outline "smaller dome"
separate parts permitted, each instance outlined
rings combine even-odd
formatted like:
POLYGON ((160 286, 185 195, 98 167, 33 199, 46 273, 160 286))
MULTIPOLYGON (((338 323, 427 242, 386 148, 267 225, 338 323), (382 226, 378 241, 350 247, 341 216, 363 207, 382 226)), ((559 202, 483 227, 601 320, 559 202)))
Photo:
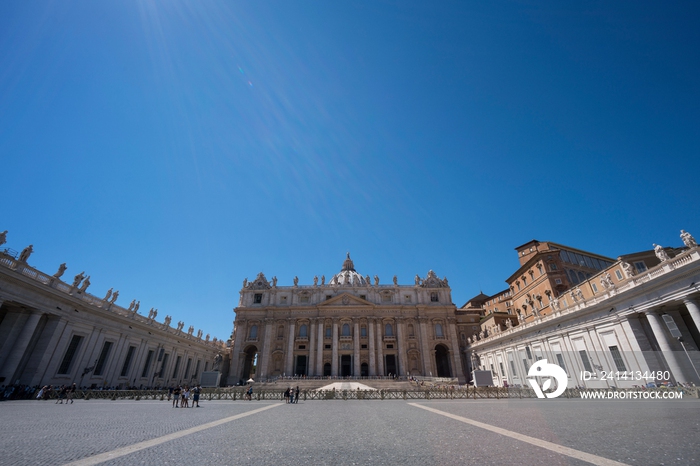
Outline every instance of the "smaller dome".
POLYGON ((348 252, 340 272, 332 277, 329 283, 330 285, 347 286, 364 286, 368 284, 367 280, 355 270, 353 261, 352 261, 348 252))

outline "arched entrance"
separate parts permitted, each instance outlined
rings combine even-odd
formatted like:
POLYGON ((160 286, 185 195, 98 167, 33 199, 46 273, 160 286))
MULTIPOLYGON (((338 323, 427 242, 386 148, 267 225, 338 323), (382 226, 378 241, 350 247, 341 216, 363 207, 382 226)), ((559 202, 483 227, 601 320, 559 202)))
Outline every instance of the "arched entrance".
POLYGON ((331 376, 332 369, 331 368, 331 364, 329 363, 325 363, 323 367, 323 376, 331 376))
POLYGON ((258 351, 256 346, 249 346, 245 351, 243 370, 241 374, 241 378, 244 382, 250 378, 255 378, 256 371, 257 367, 257 355, 258 351))
POLYGON ((437 374, 438 377, 451 377, 451 374, 449 360, 449 350, 445 346, 440 344, 435 347, 435 355, 437 374))

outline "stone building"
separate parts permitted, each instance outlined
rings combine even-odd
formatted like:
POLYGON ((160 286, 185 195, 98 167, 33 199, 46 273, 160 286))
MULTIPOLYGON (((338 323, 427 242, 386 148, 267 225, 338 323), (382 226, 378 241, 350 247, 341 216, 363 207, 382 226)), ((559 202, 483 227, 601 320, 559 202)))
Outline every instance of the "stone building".
MULTIPOLYGON (((82 273, 76 276, 72 283, 62 281, 65 263, 53 277, 26 264, 32 252, 31 246, 22 251, 19 255, 8 249, 0 253, 0 385, 23 384, 34 386, 49 384, 58 385, 75 383, 81 386, 124 388, 128 386, 146 387, 167 386, 174 383, 188 384, 198 381, 202 372, 211 370, 227 351, 224 343, 201 335, 201 330, 195 334, 193 326, 186 330, 182 321, 173 329, 168 315, 162 324, 156 321, 157 310, 151 309, 147 317, 138 313, 139 304, 134 299, 128 309, 117 305, 118 291, 109 290, 103 299, 88 293, 89 278, 82 273)), ((4 243, 6 232, 2 232, 0 244, 4 243)))
POLYGON ((357 272, 348 253, 340 271, 328 279, 315 277, 311 285, 301 285, 295 276, 294 286, 277 286, 276 276, 270 281, 260 272, 253 282, 244 281, 235 315, 229 385, 253 377, 262 380, 284 375, 358 377, 398 375, 449 377, 465 381, 455 309, 447 279, 439 279, 432 270, 422 279, 417 274, 412 285, 399 285, 396 275, 391 283, 379 284, 379 277, 364 276, 357 272))
MULTIPOLYGON (((468 339, 469 362, 472 367, 491 371, 497 385, 527 386, 526 379, 529 369, 537 360, 545 359, 564 368, 569 378, 568 385, 595 388, 615 387, 624 388, 662 382, 700 383, 696 370, 700 364, 700 253, 694 240, 689 235, 684 238, 685 248, 664 248, 621 256, 615 261, 595 273, 586 272, 584 279, 565 290, 546 288, 552 292, 520 309, 525 311, 507 327, 493 325, 488 318, 497 313, 493 305, 494 298, 484 299, 482 330, 468 339), (637 376, 653 372, 667 374, 666 380, 643 379, 637 376), (670 333, 674 325, 681 334, 681 341, 670 333), (580 377, 583 371, 591 376, 587 381, 580 377)), ((545 268, 550 255, 558 270, 570 261, 571 252, 555 261, 563 248, 544 252, 545 268)), ((517 298, 528 293, 512 294, 513 305, 506 308, 505 316, 512 315, 518 304, 517 298)), ((522 266, 509 280, 522 275, 522 266)), ((538 286, 535 279, 530 285, 538 286)), ((499 302, 500 294, 494 297, 499 302)))

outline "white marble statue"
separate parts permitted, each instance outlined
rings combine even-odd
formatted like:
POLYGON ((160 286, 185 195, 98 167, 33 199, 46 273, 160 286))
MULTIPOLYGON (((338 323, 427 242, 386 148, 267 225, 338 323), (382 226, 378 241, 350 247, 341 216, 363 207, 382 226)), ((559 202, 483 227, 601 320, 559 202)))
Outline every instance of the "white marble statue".
POLYGON ((22 262, 27 262, 30 256, 33 252, 33 245, 30 244, 30 245, 22 250, 19 256, 19 261, 22 262))
POLYGON ((248 279, 246 277, 243 281, 242 287, 245 288, 246 288, 248 283, 248 279))
POLYGON ((293 283, 296 288, 298 286, 298 282, 299 282, 298 276, 295 276, 293 280, 293 283))
POLYGON ((671 259, 661 245, 653 244, 655 254, 660 261, 664 262, 671 259))
POLYGON ((680 236, 682 240, 686 247, 691 248, 697 247, 698 245, 694 237, 689 233, 683 230, 681 230, 681 232, 680 236))
POLYGON ((635 275, 635 271, 633 267, 627 262, 622 261, 621 264, 624 272, 627 278, 630 278, 635 275))
POLYGON ((118 290, 114 292, 110 301, 111 304, 115 303, 119 295, 119 291, 118 290))
POLYGON ((375 275, 374 278, 374 285, 377 286, 379 285, 379 279, 378 275, 375 275))
POLYGON ((171 316, 167 315, 166 316, 164 320, 164 325, 167 327, 169 327, 171 322, 171 316))
MULTIPOLYGON (((140 306, 140 301, 137 301, 134 307, 133 311, 135 314, 138 310, 140 306)), ((115 298, 113 296, 113 299, 117 299, 115 298)), ((118 290, 116 293, 118 294, 118 290)))
POLYGON ((398 280, 396 275, 394 275, 393 278, 393 283, 394 285, 398 285, 398 280))
POLYGON ((579 288, 581 287, 576 287, 575 291, 578 298, 583 301, 584 300, 584 296, 582 290, 579 288))
POLYGON ((557 298, 551 298, 550 302, 550 306, 552 309, 553 310, 559 310, 559 302, 557 298))
POLYGON ((417 273, 414 280, 415 281, 415 285, 418 286, 421 284, 421 279, 419 275, 417 273))
POLYGON ((318 285, 318 277, 319 276, 315 275, 313 281, 313 285, 316 286, 318 285))
POLYGON ((277 282, 278 280, 276 276, 273 276, 272 279, 272 287, 277 287, 277 282))
MULTIPOLYGON (((135 298, 129 305, 127 311, 132 311, 135 305, 136 301, 135 298)), ((111 293, 110 294, 111 296, 111 293)))
POLYGON ((210 338, 210 334, 207 334, 205 338, 205 341, 208 342, 209 342, 210 338))
POLYGON ((194 327, 191 325, 188 329, 188 335, 192 335, 194 331, 194 327))
POLYGON ((197 338, 200 339, 202 338, 203 331, 200 328, 197 332, 197 338))

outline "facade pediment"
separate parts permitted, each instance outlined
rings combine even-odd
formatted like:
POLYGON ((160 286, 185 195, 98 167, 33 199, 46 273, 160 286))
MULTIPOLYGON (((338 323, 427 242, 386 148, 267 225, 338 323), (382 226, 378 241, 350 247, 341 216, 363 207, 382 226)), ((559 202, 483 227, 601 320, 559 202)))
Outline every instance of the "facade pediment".
POLYGON ((350 294, 348 293, 342 293, 342 294, 327 300, 323 302, 318 305, 319 307, 340 306, 374 306, 371 302, 350 294))

